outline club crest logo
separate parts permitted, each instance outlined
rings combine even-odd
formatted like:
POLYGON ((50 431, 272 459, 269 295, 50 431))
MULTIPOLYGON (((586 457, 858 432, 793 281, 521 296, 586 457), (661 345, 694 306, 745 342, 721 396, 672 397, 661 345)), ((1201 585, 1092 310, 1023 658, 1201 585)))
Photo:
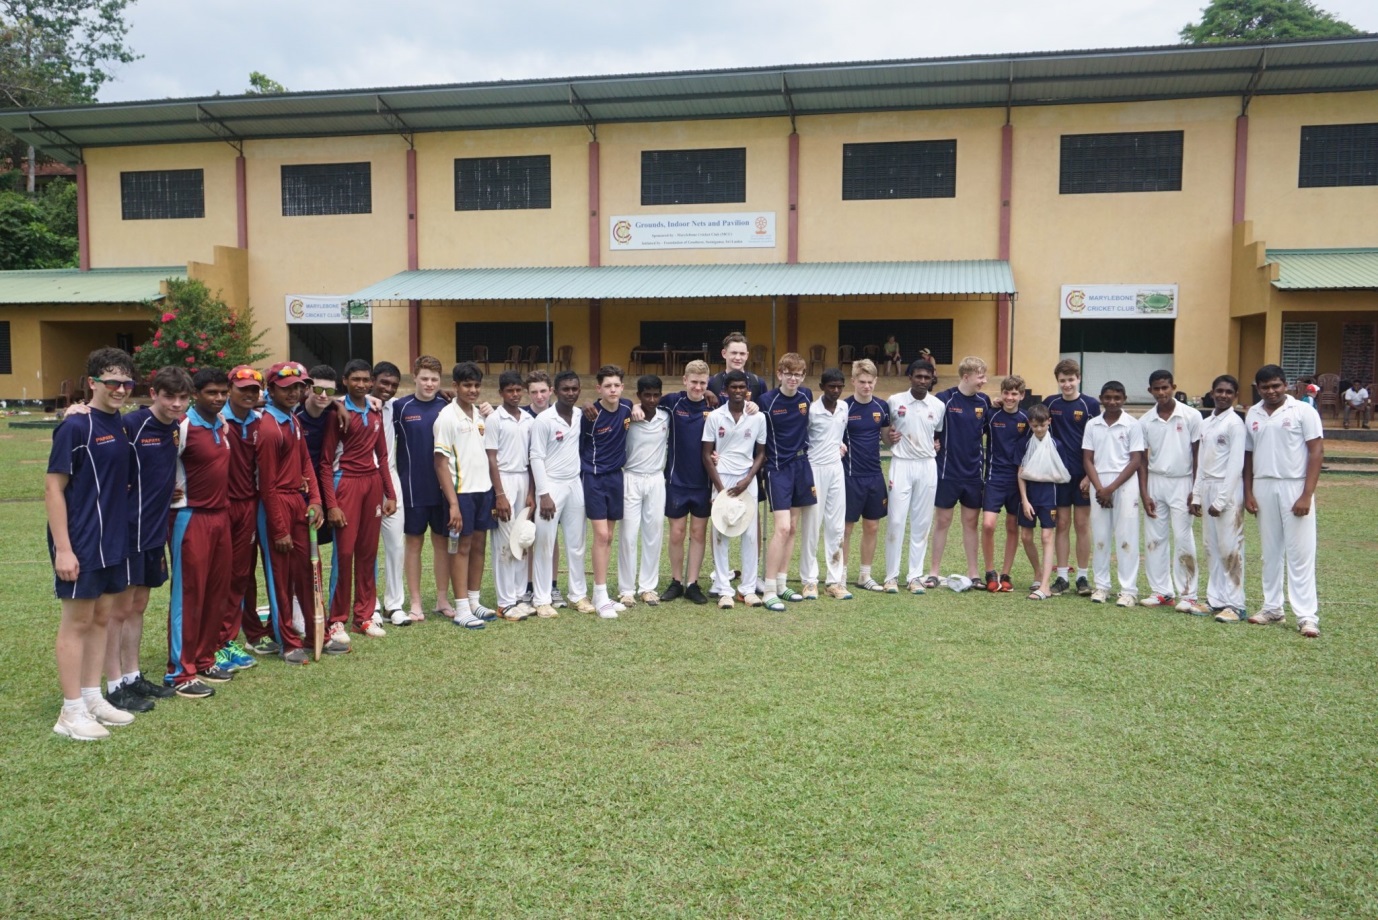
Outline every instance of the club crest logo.
POLYGON ((1016 425, 1017 432, 1021 434, 1026 430, 1027 426, 1027 422, 1018 422, 1016 425))
POLYGON ((564 432, 557 430, 555 433, 555 440, 558 442, 562 442, 564 439, 564 432))
POLYGON ((899 406, 897 409, 897 415, 902 418, 906 416, 906 406, 899 406))
POLYGON ((1228 445, 1228 438, 1223 434, 1217 436, 1216 441, 1217 446, 1223 448, 1228 445))
POLYGON ((630 416, 629 418, 624 419, 623 422, 624 431, 629 430, 631 422, 630 416))
POLYGON ((1259 431, 1259 424, 1256 420, 1252 422, 1252 430, 1255 432, 1259 431))
POLYGON ((1175 432, 1179 433, 1183 432, 1184 428, 1183 424, 1179 420, 1175 426, 1175 432))
POLYGON ((719 438, 724 438, 726 435, 726 430, 724 426, 720 426, 717 433, 719 438))
POLYGON ((974 409, 975 416, 979 419, 983 418, 984 408, 979 406, 974 409))
POLYGON ((798 403, 798 408, 799 412, 803 415, 807 415, 808 408, 807 403, 803 402, 798 403))
POLYGON ((880 424, 881 420, 881 413, 877 411, 872 413, 873 424, 880 424))
POLYGON ((1082 410, 1074 410, 1073 414, 1074 422, 1081 422, 1084 414, 1082 410))

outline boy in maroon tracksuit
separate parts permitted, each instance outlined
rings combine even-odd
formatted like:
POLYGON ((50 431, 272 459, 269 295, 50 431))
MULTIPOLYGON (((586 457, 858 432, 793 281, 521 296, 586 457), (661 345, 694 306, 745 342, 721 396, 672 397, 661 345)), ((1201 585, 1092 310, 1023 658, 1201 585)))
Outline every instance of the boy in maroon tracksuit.
MULTIPOLYGON (((320 499, 304 433, 293 412, 311 382, 301 364, 286 362, 271 366, 266 374, 269 398, 259 428, 258 485, 261 504, 259 516, 259 540, 264 552, 265 579, 269 602, 272 637, 280 647, 283 660, 291 664, 305 664, 310 659, 301 638, 291 626, 293 599, 303 611, 306 628, 306 641, 315 647, 314 600, 309 553, 309 526, 319 527, 323 520, 320 499)), ((350 651, 347 644, 327 642, 324 650, 332 654, 350 651)))
POLYGON ((259 508, 256 478, 258 459, 258 436, 262 415, 254 408, 262 392, 263 374, 255 368, 240 364, 229 372, 230 392, 221 415, 227 424, 231 445, 231 463, 228 486, 230 527, 232 544, 229 607, 218 643, 220 663, 239 669, 253 666, 254 660, 237 640, 241 627, 251 650, 257 654, 276 653, 277 649, 263 643, 270 633, 257 616, 256 557, 258 549, 256 535, 259 508))
POLYGON ((183 496, 174 502, 170 520, 171 578, 169 622, 169 664, 164 680, 180 697, 207 698, 215 691, 204 682, 219 683, 230 681, 234 673, 216 664, 217 641, 227 612, 230 572, 225 562, 231 556, 228 485, 231 455, 230 430, 220 417, 230 387, 226 372, 217 368, 203 368, 193 376, 194 402, 179 426, 180 446, 176 479, 183 496))
POLYGON ((329 522, 335 530, 330 592, 330 639, 347 642, 346 626, 352 609, 356 631, 375 637, 385 636, 385 630, 371 620, 376 596, 376 563, 382 516, 394 514, 396 505, 382 424, 382 411, 369 408, 368 397, 373 383, 370 363, 354 358, 344 368, 348 424, 343 434, 333 425, 326 427, 319 469, 319 483, 329 522))

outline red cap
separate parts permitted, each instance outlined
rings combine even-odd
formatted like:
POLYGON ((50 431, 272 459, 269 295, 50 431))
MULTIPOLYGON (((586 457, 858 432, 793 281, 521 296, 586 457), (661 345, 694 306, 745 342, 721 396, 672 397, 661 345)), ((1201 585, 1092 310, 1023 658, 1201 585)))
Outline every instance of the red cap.
POLYGON ((305 367, 298 362, 288 361, 272 365, 267 372, 267 379, 269 383, 280 386, 291 386, 299 383, 307 385, 312 384, 312 380, 308 375, 305 367))
POLYGON ((262 373, 253 367, 246 365, 239 365, 232 369, 228 374, 231 385, 238 388, 257 387, 262 388, 264 384, 264 378, 262 373))
POLYGON ((1311 395, 1317 395, 1320 391, 1319 387, 1314 384, 1309 384, 1306 389, 1307 393, 1311 395))

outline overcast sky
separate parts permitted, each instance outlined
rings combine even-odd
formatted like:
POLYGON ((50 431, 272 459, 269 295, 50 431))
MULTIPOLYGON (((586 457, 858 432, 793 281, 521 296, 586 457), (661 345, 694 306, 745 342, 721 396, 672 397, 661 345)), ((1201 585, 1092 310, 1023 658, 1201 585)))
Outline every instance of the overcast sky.
MULTIPOLYGON (((703 69, 1175 44, 1181 26, 1198 19, 1205 0, 1065 0, 1045 5, 1019 0, 925 2, 921 0, 724 0, 571 2, 567 0, 509 0, 506 4, 420 0, 136 0, 129 12, 131 46, 145 57, 120 69, 99 95, 106 102, 243 93, 249 72, 259 70, 295 91, 703 69)), ((1372 0, 1320 0, 1319 6, 1365 31, 1378 31, 1378 5, 1372 0)))

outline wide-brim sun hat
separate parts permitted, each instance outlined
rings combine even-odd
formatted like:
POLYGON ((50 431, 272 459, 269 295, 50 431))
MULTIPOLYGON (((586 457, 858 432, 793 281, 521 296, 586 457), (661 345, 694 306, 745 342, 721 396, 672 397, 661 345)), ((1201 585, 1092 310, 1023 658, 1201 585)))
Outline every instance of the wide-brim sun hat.
POLYGON ((513 558, 519 560, 523 559, 525 551, 531 548, 535 541, 535 525, 529 518, 530 514, 530 506, 524 506, 514 520, 510 532, 509 551, 513 558))
POLYGON ((746 531, 750 523, 753 510, 749 508, 740 496, 732 496, 725 491, 718 493, 713 501, 711 515, 714 528, 727 538, 739 536, 746 531))

